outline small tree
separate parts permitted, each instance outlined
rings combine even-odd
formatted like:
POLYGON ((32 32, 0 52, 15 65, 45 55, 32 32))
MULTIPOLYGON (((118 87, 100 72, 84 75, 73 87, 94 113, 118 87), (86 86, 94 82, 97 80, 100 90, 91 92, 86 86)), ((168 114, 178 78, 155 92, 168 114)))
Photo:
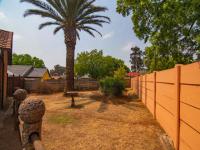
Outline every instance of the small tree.
POLYGON ((114 77, 120 79, 124 79, 126 75, 126 71, 124 67, 121 67, 117 69, 114 73, 114 77))
POLYGON ((140 49, 140 47, 139 49, 136 45, 136 47, 132 47, 131 50, 130 58, 131 68, 132 71, 137 72, 141 71, 143 67, 143 61, 142 56, 143 58, 143 53, 140 49))
POLYGON ((55 65, 54 68, 55 69, 50 70, 51 75, 55 74, 59 75, 63 75, 65 73, 65 69, 67 68, 64 67, 59 65, 55 65))

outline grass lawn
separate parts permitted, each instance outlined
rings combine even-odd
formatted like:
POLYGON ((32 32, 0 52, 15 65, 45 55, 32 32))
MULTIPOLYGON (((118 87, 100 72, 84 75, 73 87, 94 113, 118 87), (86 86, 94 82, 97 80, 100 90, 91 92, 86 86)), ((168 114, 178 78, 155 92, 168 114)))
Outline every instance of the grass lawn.
POLYGON ((158 137, 163 134, 163 131, 153 118, 152 116, 140 101, 135 98, 128 95, 120 98, 107 98, 103 96, 97 91, 93 91, 91 92, 81 92, 79 97, 75 98, 76 108, 71 109, 70 106, 71 103, 70 98, 65 98, 61 93, 50 95, 30 95, 30 98, 38 98, 43 99, 46 105, 46 113, 43 120, 43 126, 42 130, 43 142, 47 150, 100 150, 98 149, 105 150, 163 150, 162 146, 158 137))

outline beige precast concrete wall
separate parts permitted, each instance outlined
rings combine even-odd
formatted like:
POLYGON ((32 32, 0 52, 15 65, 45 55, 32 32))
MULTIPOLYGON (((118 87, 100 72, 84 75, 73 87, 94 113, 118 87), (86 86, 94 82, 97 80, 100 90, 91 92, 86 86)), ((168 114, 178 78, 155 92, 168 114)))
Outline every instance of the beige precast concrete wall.
POLYGON ((200 150, 200 62, 196 62, 188 65, 178 65, 174 68, 137 77, 133 78, 131 82, 131 86, 134 91, 138 91, 137 93, 142 101, 153 115, 173 141, 175 146, 176 150, 200 150))

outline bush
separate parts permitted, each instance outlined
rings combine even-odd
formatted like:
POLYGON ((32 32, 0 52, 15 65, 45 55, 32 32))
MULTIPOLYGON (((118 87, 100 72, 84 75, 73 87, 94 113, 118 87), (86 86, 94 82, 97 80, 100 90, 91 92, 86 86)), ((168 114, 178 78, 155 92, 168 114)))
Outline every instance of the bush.
POLYGON ((53 89, 52 88, 48 83, 43 82, 39 82, 37 85, 37 93, 44 94, 52 94, 53 93, 53 89))
POLYGON ((125 90, 125 85, 124 80, 114 77, 106 77, 106 78, 100 81, 100 86, 101 92, 105 94, 105 95, 116 96, 120 96, 122 95, 124 90, 125 90))

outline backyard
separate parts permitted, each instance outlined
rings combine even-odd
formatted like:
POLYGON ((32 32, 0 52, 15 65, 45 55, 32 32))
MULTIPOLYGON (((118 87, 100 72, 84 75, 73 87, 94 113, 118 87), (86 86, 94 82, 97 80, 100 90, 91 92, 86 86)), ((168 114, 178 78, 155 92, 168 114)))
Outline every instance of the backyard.
POLYGON ((42 139, 46 149, 50 150, 85 149, 89 150, 98 149, 110 150, 113 149, 127 149, 134 150, 132 149, 143 150, 163 150, 159 137, 165 133, 163 131, 153 118, 151 114, 139 100, 129 92, 124 96, 119 98, 106 98, 97 91, 89 91, 85 92, 80 92, 79 97, 75 98, 76 108, 70 108, 71 100, 63 96, 63 93, 61 93, 50 95, 30 95, 29 98, 40 99, 44 100, 46 108, 45 116, 43 118, 42 139))
POLYGON ((200 119, 196 116, 200 116, 200 11, 200 0, 187 0, 183 1, 173 0, 153 1, 143 0, 139 1, 133 0, 30 0, 9 1, 0 0, 0 150, 28 150, 32 149, 39 150, 149 150, 199 150, 200 144, 200 119), (47 27, 51 28, 38 32, 47 27), (39 25, 37 29, 35 25, 39 25))

